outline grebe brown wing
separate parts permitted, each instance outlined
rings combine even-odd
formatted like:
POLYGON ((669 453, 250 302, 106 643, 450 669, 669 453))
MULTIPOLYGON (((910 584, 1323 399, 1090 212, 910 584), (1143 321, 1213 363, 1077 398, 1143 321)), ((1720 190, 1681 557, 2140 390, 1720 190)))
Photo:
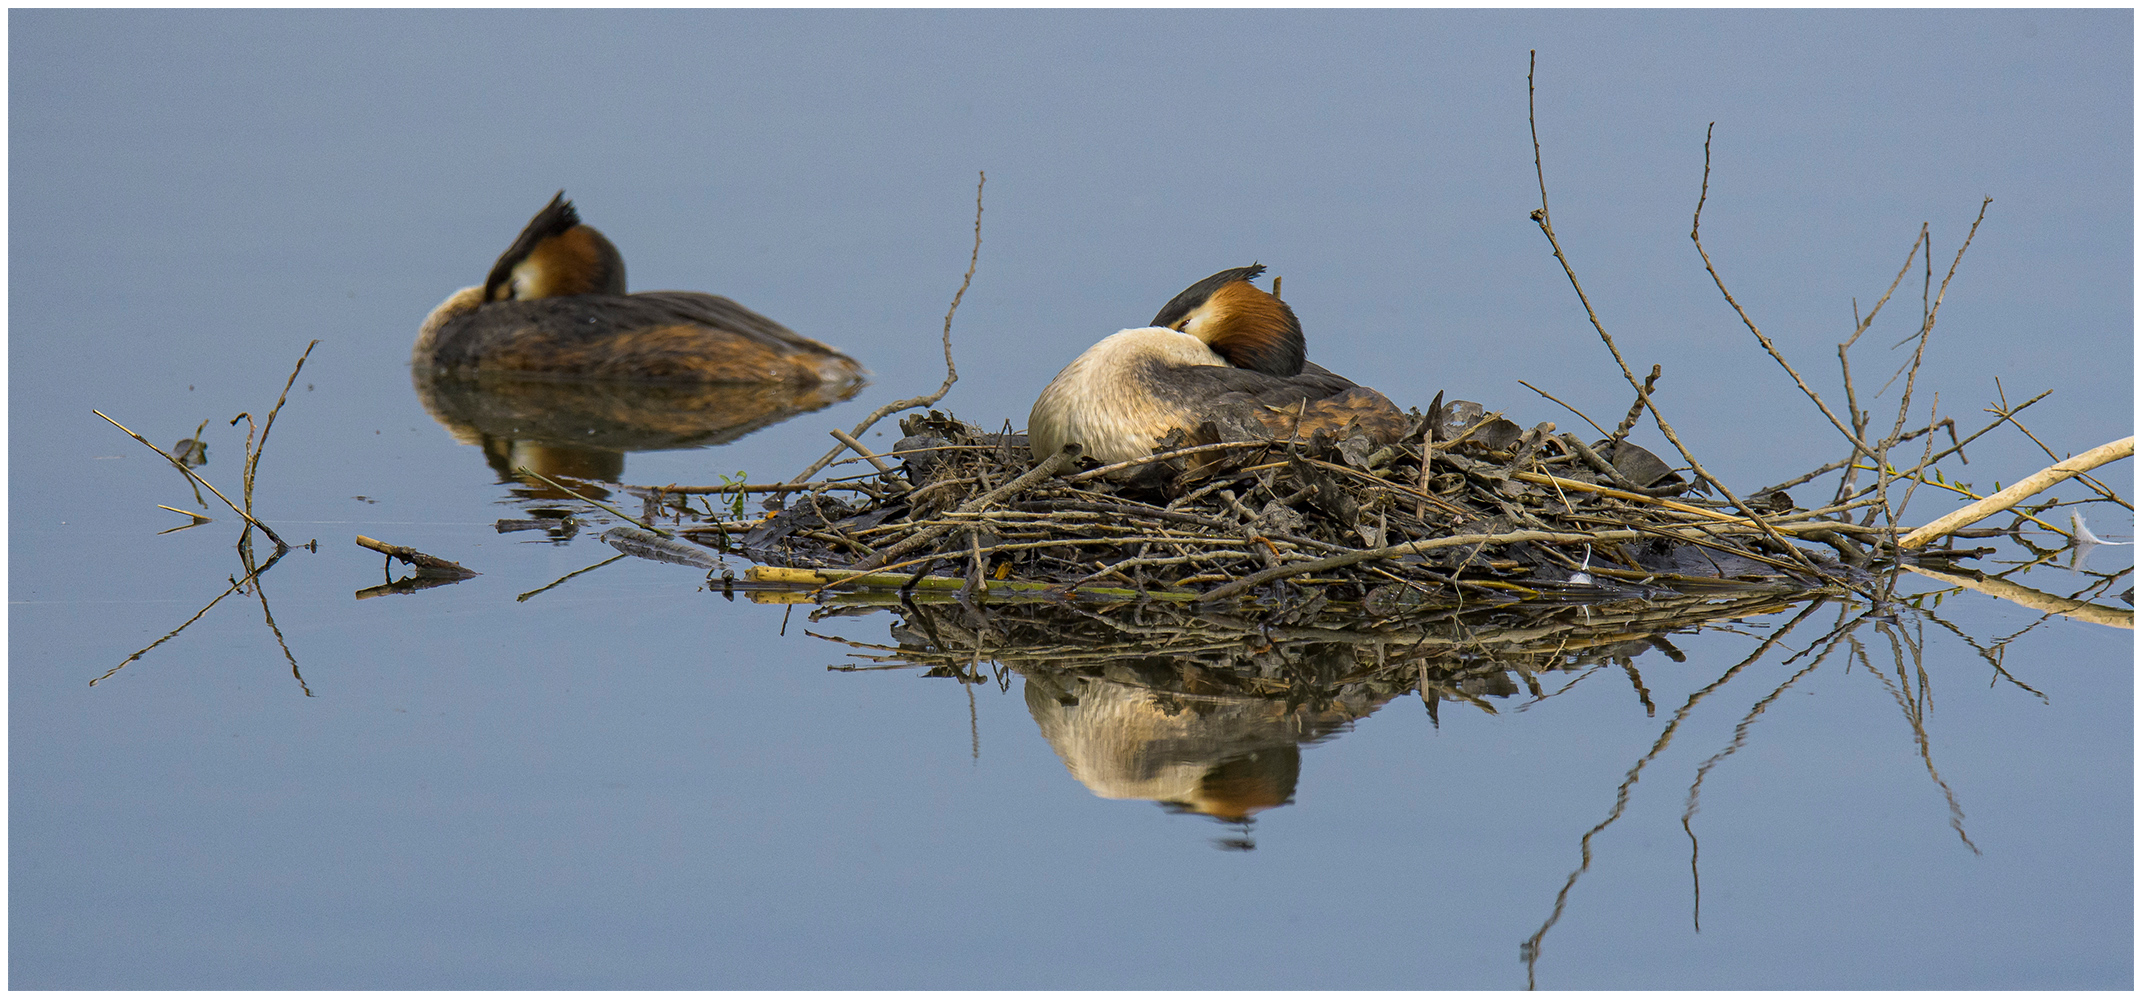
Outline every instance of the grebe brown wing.
POLYGON ((859 378, 862 370, 853 360, 823 344, 800 335, 725 298, 704 293, 664 291, 624 295, 581 295, 489 303, 449 320, 438 331, 431 354, 432 365, 453 373, 486 372, 526 376, 661 381, 743 382, 838 382, 859 378))
POLYGON ((722 296, 699 292, 677 291, 647 291, 630 295, 634 305, 653 313, 657 307, 681 321, 702 323, 712 327, 745 334, 769 346, 789 345, 801 349, 831 352, 832 348, 798 334, 782 325, 722 296))
POLYGON ((1394 443, 1410 434, 1412 421, 1384 395, 1311 363, 1298 376, 1280 377, 1246 369, 1219 366, 1171 367, 1163 377, 1152 379, 1154 393, 1215 424, 1223 440, 1307 437, 1322 429, 1343 437, 1358 427, 1379 445, 1394 443))

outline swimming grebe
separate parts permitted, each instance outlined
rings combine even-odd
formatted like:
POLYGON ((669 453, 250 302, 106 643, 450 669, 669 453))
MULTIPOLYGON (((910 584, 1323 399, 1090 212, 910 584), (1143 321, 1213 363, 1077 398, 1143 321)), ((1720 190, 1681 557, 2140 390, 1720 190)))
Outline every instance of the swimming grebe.
POLYGON ((1123 330, 1098 342, 1061 371, 1041 393, 1029 417, 1029 442, 1036 458, 1050 456, 1074 440, 1099 463, 1111 464, 1151 454, 1157 439, 1176 428, 1194 432, 1205 422, 1214 422, 1226 440, 1242 437, 1305 438, 1322 428, 1344 437, 1357 427, 1379 445, 1396 442, 1411 430, 1411 422, 1387 397, 1307 361, 1300 321, 1284 302, 1249 283, 1265 268, 1255 265, 1221 271, 1189 287, 1168 303, 1147 328, 1123 330))
POLYGON ((864 375, 856 361, 824 344, 802 336, 723 297, 697 292, 659 291, 627 294, 622 256, 600 232, 582 223, 561 190, 533 219, 494 266, 483 286, 460 289, 429 314, 411 352, 413 366, 451 376, 493 375, 600 380, 821 383, 850 384, 864 375))

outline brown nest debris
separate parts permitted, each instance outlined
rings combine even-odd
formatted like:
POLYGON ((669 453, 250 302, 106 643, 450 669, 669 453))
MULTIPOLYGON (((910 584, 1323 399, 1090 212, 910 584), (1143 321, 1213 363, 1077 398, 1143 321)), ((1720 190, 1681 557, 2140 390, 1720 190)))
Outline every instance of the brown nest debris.
MULTIPOLYGON (((1836 590, 1864 585, 1866 554, 1854 538, 1880 532, 1830 508, 1800 509, 1782 490, 1758 494, 1762 523, 1701 495, 1656 456, 1622 438, 1589 443, 1544 423, 1526 430, 1469 402, 1436 407, 1434 419, 1416 414, 1416 431, 1406 443, 1371 449, 1364 436, 1200 443, 1178 434, 1145 460, 1082 469, 1070 452, 1033 462, 1023 435, 989 432, 933 411, 901 422, 906 435, 891 452, 854 458, 873 474, 804 485, 770 516, 747 526, 739 520, 681 527, 684 538, 762 563, 744 582, 813 589, 959 590, 967 598, 1016 594, 1210 603, 1245 597, 1344 604, 1381 617, 1415 608, 1527 602, 1586 603, 1687 593, 1836 590), (1831 547, 1778 543, 1803 537, 1831 547)), ((612 541, 630 544, 637 533, 628 529, 612 541)))

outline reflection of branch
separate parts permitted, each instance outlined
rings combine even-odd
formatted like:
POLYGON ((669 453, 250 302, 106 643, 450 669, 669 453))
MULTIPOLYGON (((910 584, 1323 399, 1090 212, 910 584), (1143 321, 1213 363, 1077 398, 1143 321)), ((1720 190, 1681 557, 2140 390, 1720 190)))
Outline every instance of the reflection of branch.
MULTIPOLYGON (((1594 666, 1551 693, 1538 693, 1532 699, 1518 706, 1514 711, 1521 713, 1546 700, 1562 695, 1605 666, 1594 666)), ((1519 666, 1520 671, 1530 686, 1536 687, 1538 682, 1519 666)), ((1420 685, 1425 700, 1428 691, 1428 687, 1425 677, 1420 685)), ((1491 714, 1498 713, 1490 705, 1479 703, 1491 714)), ((1648 695, 1644 698, 1648 707, 1648 695)), ((1640 681, 1637 688, 1642 691, 1640 681)), ((1425 658, 1422 668, 1425 672, 1425 658)), ((1634 676, 1632 665, 1630 675, 1634 676)))
POLYGON ((1592 859, 1591 840, 1618 819, 1626 808, 1631 790, 1645 767, 1669 745, 1678 727, 1703 699, 1732 680, 1741 670, 1758 660, 1826 601, 1827 597, 1818 597, 1766 639, 1747 657, 1733 666, 1709 685, 1691 694, 1682 707, 1678 709, 1649 751, 1634 764, 1617 790, 1615 803, 1608 816, 1583 835, 1580 841, 1581 864, 1570 875, 1556 897, 1551 914, 1535 934, 1521 945, 1520 953, 1527 966, 1528 989, 1536 986, 1534 978, 1542 939, 1562 915, 1570 892, 1581 875, 1587 871, 1592 859))
POLYGON ((1700 787, 1712 768, 1726 757, 1732 755, 1745 745, 1748 732, 1755 720, 1788 689, 1800 679, 1818 668, 1839 643, 1840 638, 1832 638, 1811 664, 1790 677, 1768 695, 1757 702, 1735 728, 1733 738, 1729 746, 1712 756, 1699 766, 1690 788, 1681 822, 1691 844, 1690 864, 1694 898, 1693 918, 1696 931, 1700 933, 1700 874, 1698 868, 1699 845, 1691 823, 1699 807, 1700 787))
POLYGON ((1989 690, 2001 679, 2049 704, 2050 700, 2045 694, 2022 682, 2007 671, 2002 662, 2008 644, 2049 619, 2051 615, 2044 615, 2020 631, 1992 642, 1990 646, 1982 645, 1956 625, 1940 617, 1929 608, 1915 606, 1916 613, 1935 623, 1970 647, 1993 668, 1996 677, 1988 683, 1989 690))
MULTIPOLYGON (((260 600, 265 620, 291 666, 292 675, 298 681, 305 696, 310 697, 314 696, 302 676, 294 656, 272 615, 258 571, 250 570, 253 561, 252 548, 249 536, 242 536, 239 548, 242 563, 249 567, 249 578, 253 578, 254 593, 260 600)), ((278 551, 276 558, 283 553, 278 551)), ((266 440, 263 434, 262 444, 266 440)))
POLYGON ((1855 654, 1867 671, 1878 677, 1889 690, 1906 716, 1927 771, 1944 795, 1950 810, 1950 824, 1966 847, 1976 854, 1982 854, 1963 829, 1964 814, 1953 791, 1941 776, 1931 760, 1929 739, 1924 726, 1924 710, 1927 698, 1927 681, 1918 645, 1903 641, 1889 624, 1877 622, 1877 630, 1890 640, 1902 688, 1891 682, 1887 674, 1873 668, 1864 647, 1855 636, 1850 638, 1855 654), (1913 696, 1910 681, 1904 670, 1904 651, 1910 649, 1921 680, 1918 696, 1913 696))
POLYGON ((533 597, 557 586, 576 576, 589 572, 628 557, 624 552, 610 558, 567 574, 552 582, 535 590, 524 593, 516 597, 516 602, 524 602, 533 597))
POLYGON ((1624 668, 1640 700, 1646 711, 1647 718, 1655 717, 1656 708, 1650 696, 1650 692, 1645 686, 1637 669, 1633 659, 1624 658, 1621 664, 1624 668))
POLYGON ((233 579, 225 590, 183 623, 159 639, 131 655, 103 675, 89 681, 89 686, 94 686, 145 655, 149 651, 176 636, 202 617, 224 598, 237 591, 276 563, 284 553, 280 551, 256 568, 250 568, 243 579, 233 579))
POLYGON ((1964 587, 2050 614, 2057 614, 2083 621, 2132 630, 2134 626, 2133 610, 2114 608, 2046 593, 2003 579, 1992 577, 1976 579, 1941 572, 1914 565, 1905 565, 1911 571, 1948 584, 1964 587))
POLYGON ((462 580, 455 578, 427 577, 413 573, 398 580, 392 580, 386 583, 357 590, 354 594, 355 599, 360 600, 389 595, 414 593, 423 589, 454 584, 462 580))

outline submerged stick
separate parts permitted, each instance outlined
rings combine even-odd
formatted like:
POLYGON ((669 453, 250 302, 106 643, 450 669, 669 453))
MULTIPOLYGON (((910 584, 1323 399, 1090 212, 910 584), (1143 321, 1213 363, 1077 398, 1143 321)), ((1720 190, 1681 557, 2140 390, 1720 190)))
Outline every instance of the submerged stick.
POLYGON ((415 567, 417 575, 421 577, 459 579, 470 578, 481 574, 450 561, 427 554, 410 547, 386 543, 359 534, 355 539, 355 543, 362 547, 381 553, 415 567))
POLYGON ((2131 457, 2134 452, 2134 438, 2130 436, 2092 449, 2049 467, 1986 498, 1910 532, 1898 541, 1899 547, 1908 549, 1920 547, 1932 539, 2002 512, 2064 480, 2115 460, 2131 457))
POLYGON ((675 538, 674 533, 641 520, 626 513, 615 507, 584 495, 546 475, 524 466, 513 469, 516 474, 524 474, 533 476, 574 498, 580 500, 621 518, 635 526, 666 538, 675 538))
POLYGON ((605 531, 599 539, 621 552, 650 560, 681 564, 709 570, 721 567, 720 559, 713 552, 694 543, 679 540, 672 536, 653 533, 636 528, 622 526, 605 531))
POLYGON ((554 588, 575 577, 590 572, 628 557, 626 553, 622 553, 598 563, 583 568, 567 574, 538 589, 521 594, 516 597, 516 602, 524 602, 535 596, 554 588))

